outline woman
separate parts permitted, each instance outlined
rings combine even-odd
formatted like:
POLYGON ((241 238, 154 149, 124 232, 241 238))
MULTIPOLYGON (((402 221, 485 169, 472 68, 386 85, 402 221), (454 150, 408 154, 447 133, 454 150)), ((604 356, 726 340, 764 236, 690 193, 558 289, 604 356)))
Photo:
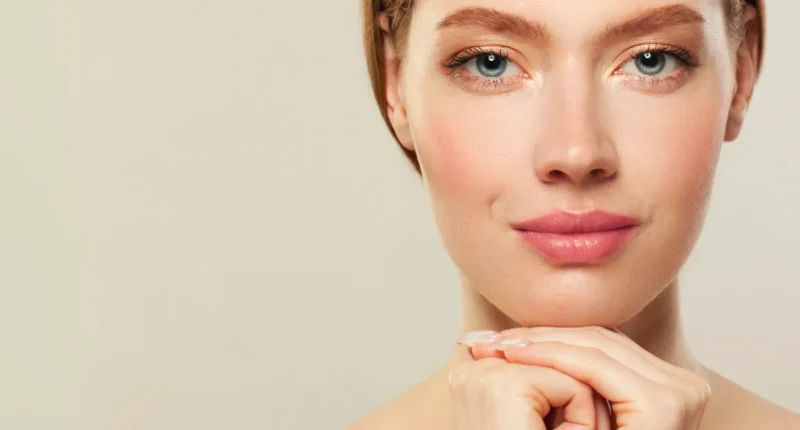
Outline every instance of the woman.
POLYGON ((390 131, 424 180, 445 247, 462 274, 464 336, 446 366, 424 383, 355 424, 353 429, 478 430, 627 428, 632 429, 800 429, 799 416, 749 392, 697 362, 681 333, 676 276, 699 236, 721 145, 738 137, 758 76, 762 57, 764 5, 752 0, 525 0, 363 0, 366 52, 375 95, 390 131))

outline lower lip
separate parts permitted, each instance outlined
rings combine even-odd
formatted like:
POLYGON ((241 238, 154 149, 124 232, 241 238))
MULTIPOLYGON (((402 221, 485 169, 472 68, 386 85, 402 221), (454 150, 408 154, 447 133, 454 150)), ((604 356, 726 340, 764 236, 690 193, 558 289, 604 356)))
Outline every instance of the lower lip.
POLYGON ((636 232, 636 227, 625 228, 606 231, 577 234, 561 234, 524 231, 519 231, 524 242, 531 246, 551 262, 565 264, 587 264, 603 262, 616 254, 632 239, 636 232))

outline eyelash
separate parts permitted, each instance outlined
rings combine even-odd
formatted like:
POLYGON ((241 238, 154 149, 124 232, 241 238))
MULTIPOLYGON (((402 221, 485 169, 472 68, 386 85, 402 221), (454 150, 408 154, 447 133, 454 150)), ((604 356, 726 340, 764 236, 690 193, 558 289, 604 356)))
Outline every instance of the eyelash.
POLYGON ((629 55, 629 59, 621 67, 631 61, 635 61, 638 56, 645 53, 657 53, 670 55, 678 61, 680 70, 676 73, 663 77, 656 77, 640 75, 629 75, 626 79, 647 87, 657 89, 666 85, 668 90, 683 84, 688 76, 688 72, 692 69, 698 68, 700 65, 697 59, 690 53, 689 49, 678 45, 669 45, 649 44, 638 48, 629 55))
MULTIPOLYGON (((462 74, 463 67, 470 61, 482 55, 495 55, 505 61, 516 64, 511 58, 507 50, 500 48, 474 47, 460 52, 450 59, 445 65, 451 78, 462 81, 462 83, 474 86, 474 90, 483 91, 500 92, 509 88, 517 81, 527 78, 526 74, 516 76, 509 78, 488 78, 462 74)), ((640 55, 646 53, 666 54, 671 56, 679 62, 680 72, 666 77, 656 77, 640 75, 633 75, 626 78, 646 87, 655 88, 665 85, 669 88, 682 84, 685 80, 688 70, 699 67, 699 63, 686 47, 675 45, 648 44, 638 48, 630 54, 628 60, 619 67, 621 67, 636 59, 640 55)), ((613 74, 618 74, 618 69, 613 74)))
POLYGON ((507 89, 513 85, 513 81, 520 81, 528 77, 523 72, 523 76, 516 76, 509 78, 488 78, 469 75, 465 76, 461 73, 464 66, 470 61, 482 55, 494 55, 506 61, 516 64, 517 63, 510 59, 510 54, 507 50, 500 48, 474 47, 460 52, 450 59, 448 63, 444 64, 445 68, 449 69, 449 74, 451 78, 461 81, 466 84, 472 84, 477 91, 500 92, 507 89))

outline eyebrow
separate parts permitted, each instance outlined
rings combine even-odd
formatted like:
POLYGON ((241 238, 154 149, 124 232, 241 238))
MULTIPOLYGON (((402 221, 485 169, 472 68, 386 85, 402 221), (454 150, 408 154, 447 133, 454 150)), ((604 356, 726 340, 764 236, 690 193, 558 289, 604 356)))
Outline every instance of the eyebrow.
POLYGON ((471 7, 460 9, 441 20, 437 26, 438 31, 453 27, 461 27, 476 26, 484 28, 497 33, 510 33, 533 39, 547 39, 548 35, 546 29, 541 23, 530 21, 523 17, 493 9, 481 7, 471 7))
MULTIPOLYGON (((458 10, 446 17, 438 23, 437 30, 443 30, 447 28, 456 27, 478 26, 497 33, 509 33, 531 39, 546 41, 550 38, 548 31, 544 24, 529 20, 523 17, 489 8, 479 7, 471 7, 458 10)), ((654 32, 664 28, 692 24, 705 23, 705 18, 694 9, 685 5, 679 4, 649 9, 627 21, 606 28, 597 39, 605 40, 626 35, 639 35, 654 32)))

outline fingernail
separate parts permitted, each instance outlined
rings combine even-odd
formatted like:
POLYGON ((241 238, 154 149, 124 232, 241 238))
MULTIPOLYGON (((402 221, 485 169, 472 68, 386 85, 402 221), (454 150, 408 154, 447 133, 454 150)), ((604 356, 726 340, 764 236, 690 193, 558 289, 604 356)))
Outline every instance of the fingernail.
POLYGON ((532 344, 533 343, 525 339, 513 338, 508 338, 499 342, 495 347, 499 350, 503 350, 503 351, 508 349, 524 347, 532 344))
POLYGON ((481 344, 488 344, 498 340, 503 336, 499 333, 491 330, 486 330, 482 331, 474 331, 468 332, 463 335, 458 342, 463 345, 470 346, 475 346, 481 344))

